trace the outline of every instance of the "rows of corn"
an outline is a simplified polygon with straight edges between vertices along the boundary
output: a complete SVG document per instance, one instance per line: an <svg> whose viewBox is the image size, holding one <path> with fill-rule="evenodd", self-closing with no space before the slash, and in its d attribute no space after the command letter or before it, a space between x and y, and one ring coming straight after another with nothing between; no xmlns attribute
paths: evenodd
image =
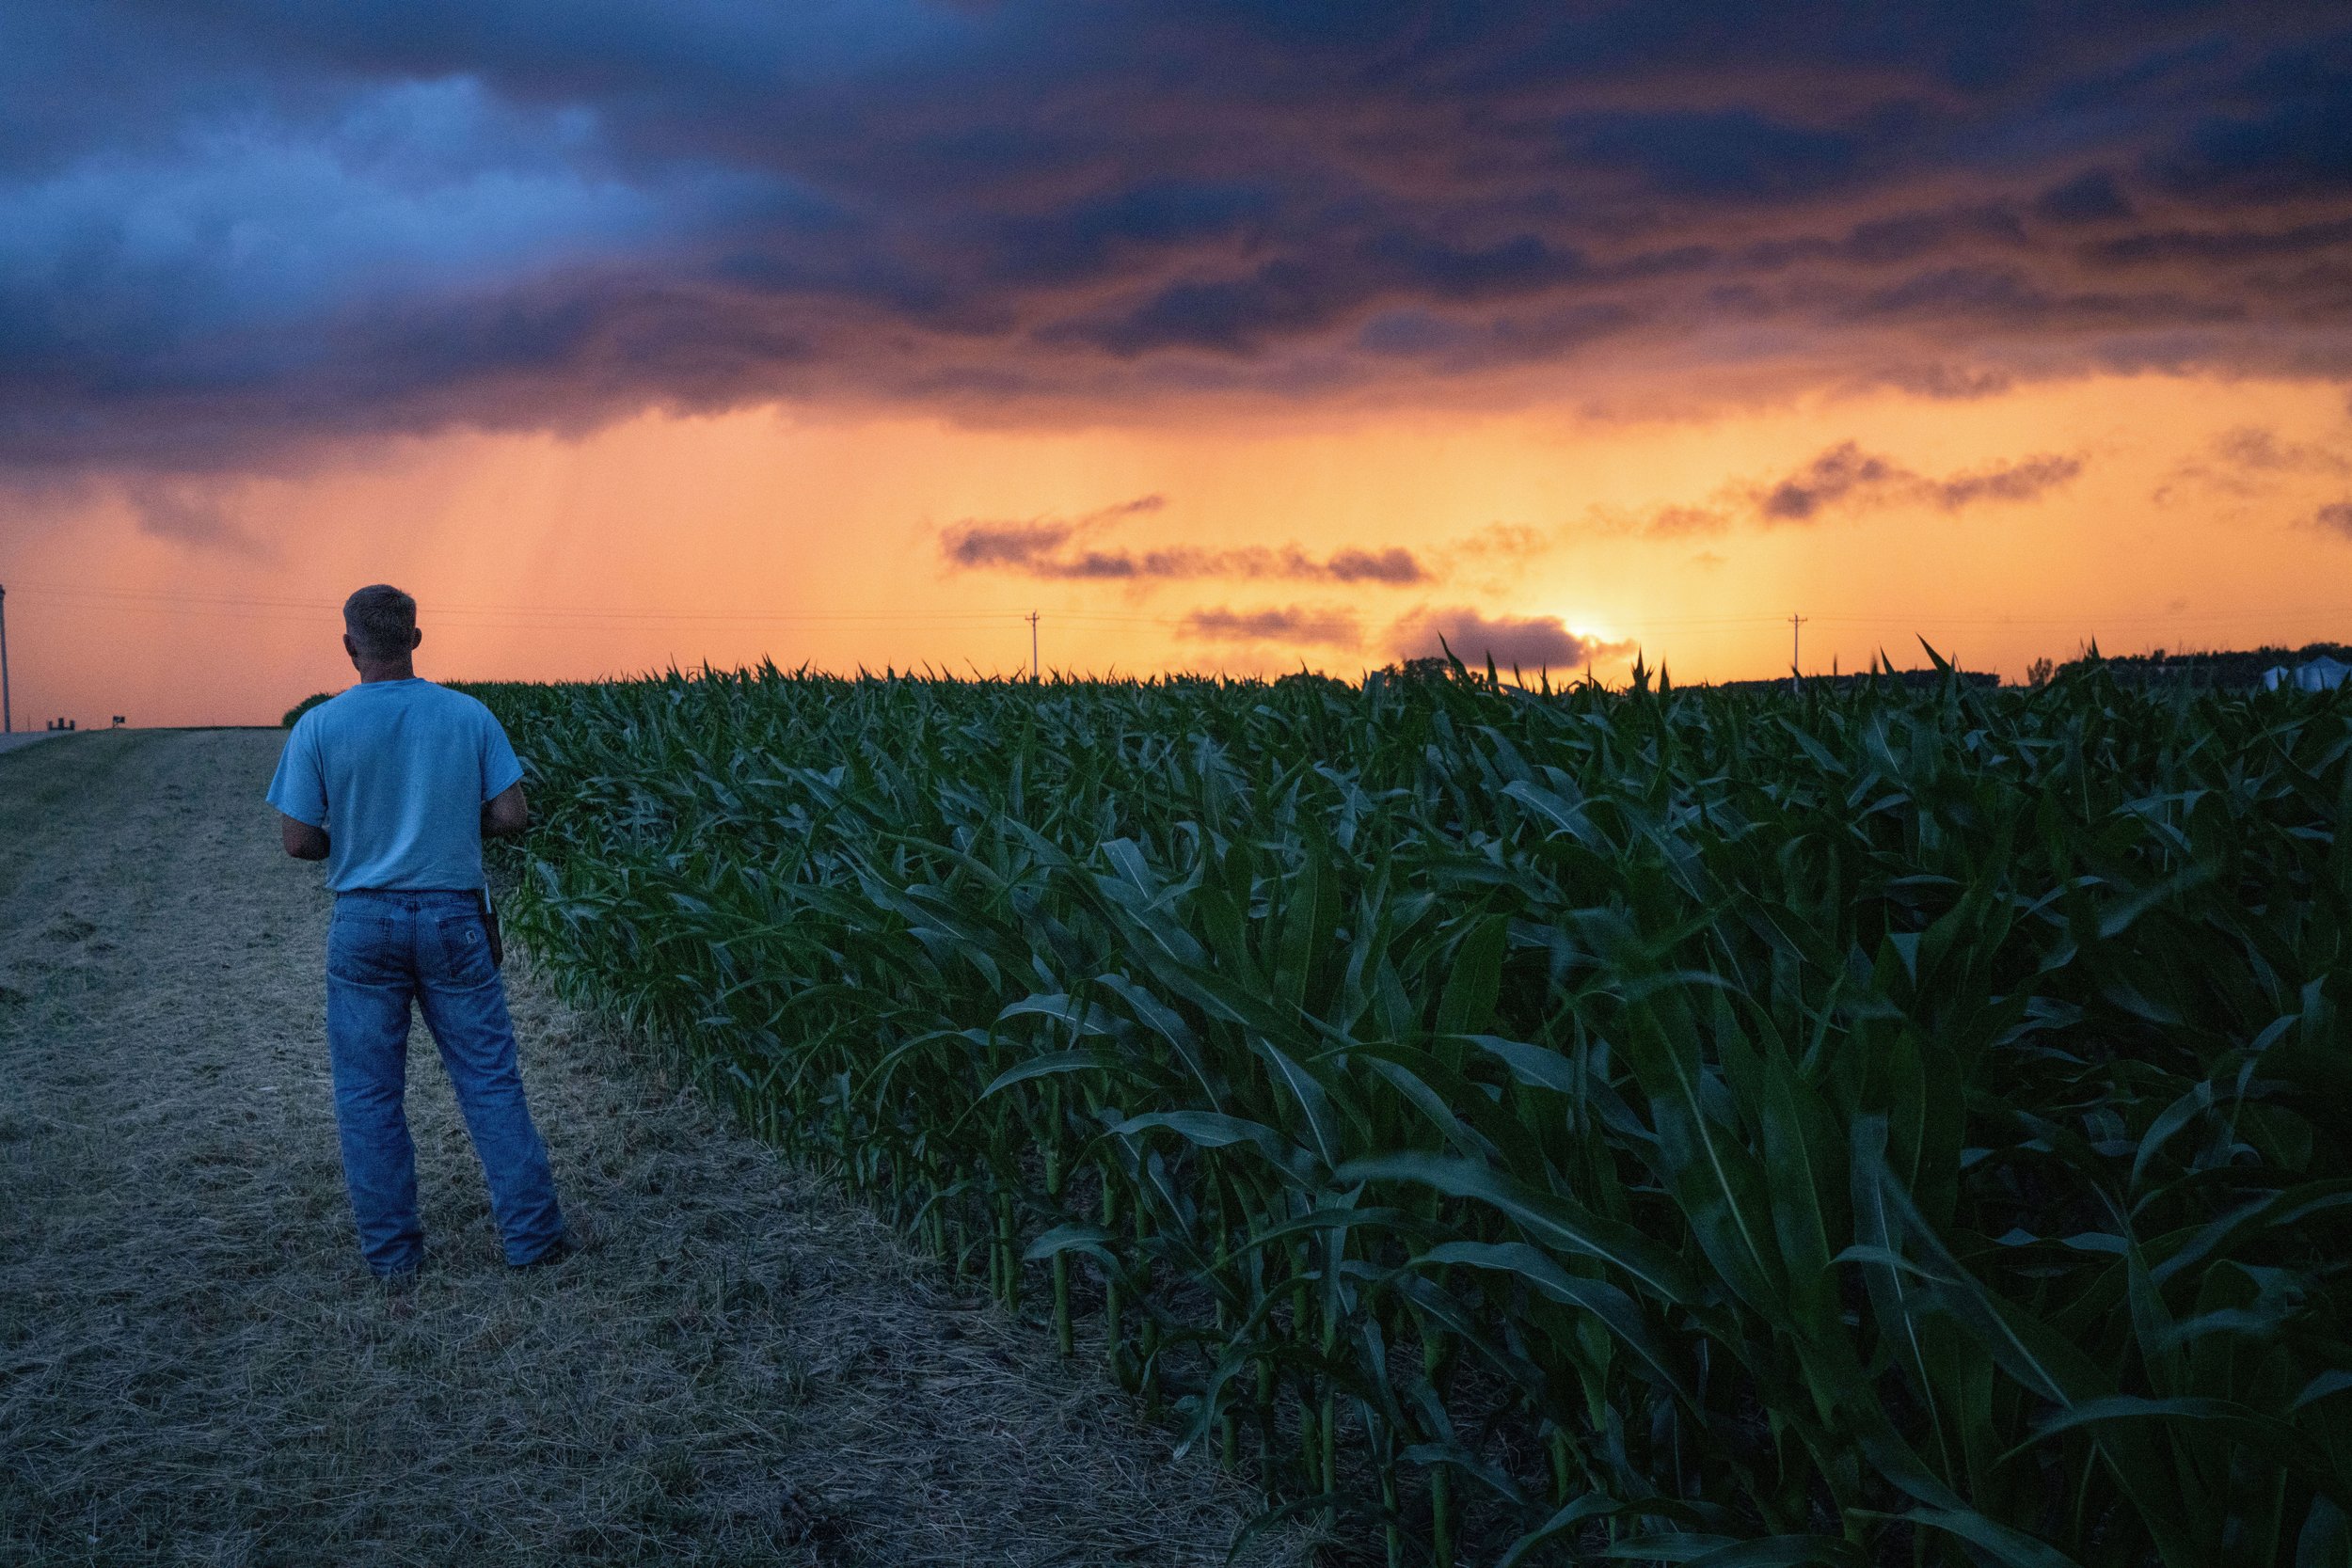
<svg viewBox="0 0 2352 1568"><path fill-rule="evenodd" d="M1267 1518L1318 1521L1350 1561L2339 1565L2352 1560L2352 699L2133 693L2090 672L2035 693L1856 687L1775 695L1514 690L1484 678L1003 684L757 672L592 686L481 688L528 760L537 829L513 863L512 920L562 985L672 1050L759 1131L866 1196L945 1261L1111 1371L1184 1436L1265 1488Z"/></svg>

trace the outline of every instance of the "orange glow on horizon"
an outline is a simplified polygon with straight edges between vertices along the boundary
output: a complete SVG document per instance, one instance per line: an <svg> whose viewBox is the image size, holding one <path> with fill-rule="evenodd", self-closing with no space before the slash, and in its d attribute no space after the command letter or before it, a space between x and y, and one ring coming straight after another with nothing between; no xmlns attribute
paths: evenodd
<svg viewBox="0 0 2352 1568"><path fill-rule="evenodd" d="M2143 376L2053 382L1972 402L1820 398L1700 419L1606 422L1552 408L1510 413L1395 409L1085 428L973 428L918 416L839 418L776 406L700 419L647 414L584 437L462 435L399 442L310 472L232 481L208 495L235 534L200 543L154 535L109 495L8 521L0 546L17 728L66 715L89 725L270 722L301 695L349 684L331 606L358 583L389 579L419 595L426 635L419 671L439 678L583 678L710 662L1007 673L1027 667L1027 610L1041 610L1044 661L1061 671L1136 673L1183 668L1268 674L1305 665L1349 676L1396 657L1389 628L1422 611L1460 606L1490 618L1557 617L1572 631L1632 643L1684 682L1785 673L1792 611L1803 611L1805 667L1921 662L1915 633L1967 664L2015 678L2034 657L2066 657L2093 636L2111 651L2352 638L2352 540L2310 521L2352 484L2324 459L2232 467L2215 455L2234 430L2263 428L2283 451L2344 451L2340 391L2319 384ZM1135 549L1412 549L1437 575L1421 584L1279 579L1045 580L948 565L940 531L962 519L1072 519L1149 495L1162 507L1104 524L1103 541ZM1769 482L1846 440L1925 476L1962 475L2041 453L2079 459L2080 474L2033 499L1946 509L1915 498L1777 526L1748 517L1718 532L1643 533L1642 518ZM1297 611L1323 630L1312 643L1205 641L1184 623L1201 609Z"/></svg>

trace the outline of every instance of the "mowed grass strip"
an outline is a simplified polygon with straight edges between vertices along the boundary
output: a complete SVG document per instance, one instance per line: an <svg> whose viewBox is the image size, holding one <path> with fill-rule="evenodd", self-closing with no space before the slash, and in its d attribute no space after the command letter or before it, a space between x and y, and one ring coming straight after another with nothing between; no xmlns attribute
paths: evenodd
<svg viewBox="0 0 2352 1568"><path fill-rule="evenodd" d="M2311 1564L2346 1560L2352 1434L2344 1270L2351 1252L2352 697L2133 692L2093 669L2034 693L1878 682L1779 694L1517 689L1459 668L1444 679L990 683L740 672L596 686L481 688L529 758L541 827L514 862L513 920L567 990L664 1043L760 1131L863 1194L959 1271L1107 1365L1185 1433L1263 1485L1271 1517L1309 1515L1387 1562L1645 1560L1727 1563Z"/></svg>
<svg viewBox="0 0 2352 1568"><path fill-rule="evenodd" d="M535 1117L548 1136L567 1213L589 1232L588 1251L548 1271L509 1272L464 1125L422 1027L411 1040L408 1114L417 1141L429 1262L413 1287L384 1288L355 1248L337 1151L322 1014L326 899L315 868L287 860L260 793L283 736L238 732L75 735L1 758L0 832L0 1568L612 1565L673 1568L1023 1568L1121 1562L1216 1568L1250 1499L1205 1464L1168 1465L1166 1433L1137 1430L1133 1409L900 1244L872 1214L727 1127L707 1101L551 999L518 951L506 970ZM1235 1568L1295 1561L1295 1537L1280 1534Z"/></svg>

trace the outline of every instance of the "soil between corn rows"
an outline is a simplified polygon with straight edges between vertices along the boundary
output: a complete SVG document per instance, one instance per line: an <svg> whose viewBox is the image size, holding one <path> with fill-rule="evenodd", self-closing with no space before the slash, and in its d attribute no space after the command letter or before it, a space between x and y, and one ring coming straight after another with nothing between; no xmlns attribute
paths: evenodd
<svg viewBox="0 0 2352 1568"><path fill-rule="evenodd" d="M1252 1501L1202 1464L1177 1465L1115 1390L946 1283L870 1215L789 1168L534 987L524 959L508 975L530 1088L568 1209L594 1227L598 1244L550 1272L514 1276L501 1263L479 1174L421 1022L412 1041L410 1103L432 1261L414 1293L386 1292L359 1268L343 1207L324 1051L321 954L327 904L315 870L282 859L261 791L283 736L277 731L93 733L0 757L0 1563L636 1562L818 1564L1217 1562Z"/></svg>

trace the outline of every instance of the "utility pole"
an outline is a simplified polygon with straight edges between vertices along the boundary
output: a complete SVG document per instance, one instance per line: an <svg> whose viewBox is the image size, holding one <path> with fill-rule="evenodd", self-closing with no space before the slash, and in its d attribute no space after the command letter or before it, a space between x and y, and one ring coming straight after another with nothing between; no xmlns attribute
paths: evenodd
<svg viewBox="0 0 2352 1568"><path fill-rule="evenodd" d="M1040 613L1032 610L1025 618L1032 629L1032 680L1035 685L1039 680L1038 632Z"/></svg>
<svg viewBox="0 0 2352 1568"><path fill-rule="evenodd" d="M10 733L12 729L12 715L9 705L8 666L5 624L5 585L0 585L0 734Z"/></svg>
<svg viewBox="0 0 2352 1568"><path fill-rule="evenodd" d="M1801 671L1801 626L1806 618L1793 612L1789 618L1792 628L1792 678L1796 677Z"/></svg>

